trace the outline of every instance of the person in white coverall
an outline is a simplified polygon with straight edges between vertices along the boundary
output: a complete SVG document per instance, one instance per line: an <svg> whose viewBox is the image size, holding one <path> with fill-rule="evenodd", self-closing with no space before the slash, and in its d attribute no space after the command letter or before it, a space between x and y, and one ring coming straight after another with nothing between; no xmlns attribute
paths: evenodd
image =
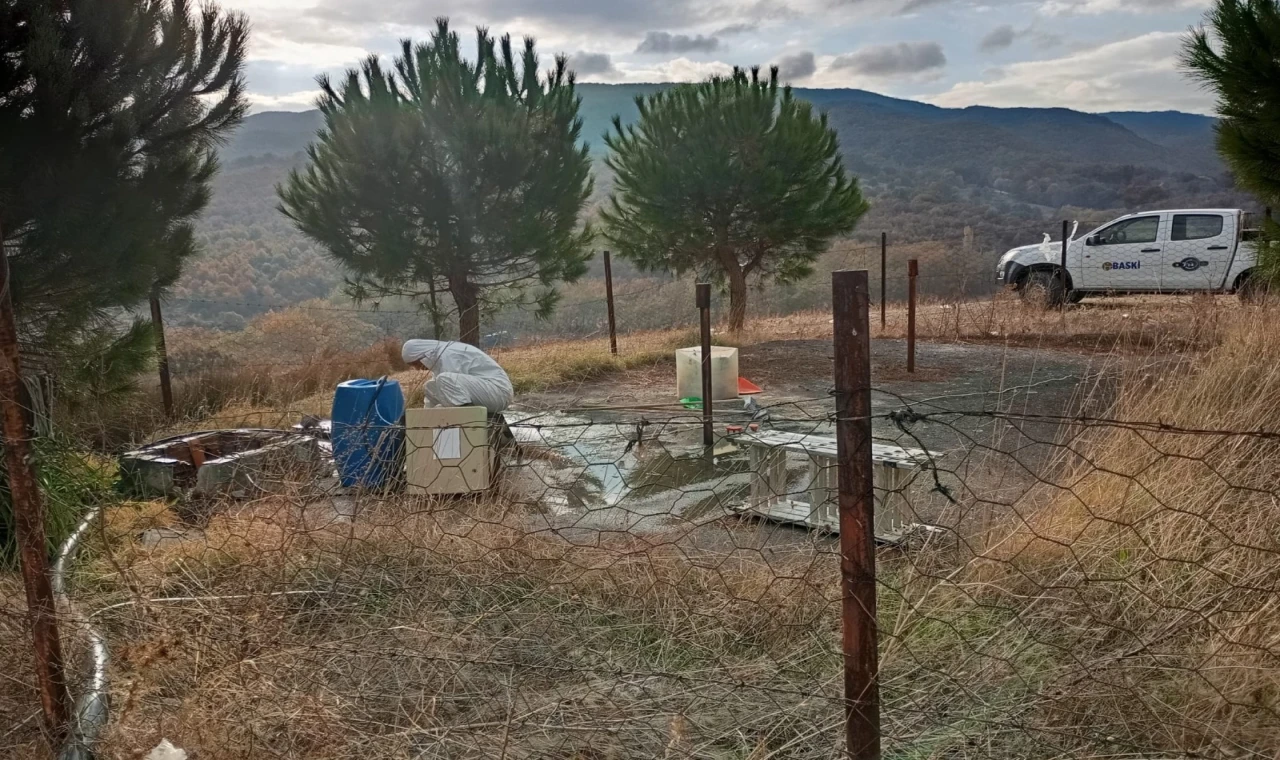
<svg viewBox="0 0 1280 760"><path fill-rule="evenodd" d="M513 387L509 377L497 362L478 348L461 342L428 340L408 340L402 348L402 359L411 366L419 366L432 372L432 376L424 386L426 406L484 406L490 414L498 414L509 407L514 397Z"/></svg>

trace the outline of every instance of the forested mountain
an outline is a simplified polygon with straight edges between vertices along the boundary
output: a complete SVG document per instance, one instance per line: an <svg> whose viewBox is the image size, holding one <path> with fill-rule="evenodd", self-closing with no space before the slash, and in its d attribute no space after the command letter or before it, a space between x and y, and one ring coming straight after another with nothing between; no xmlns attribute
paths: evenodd
<svg viewBox="0 0 1280 760"><path fill-rule="evenodd" d="M1099 221L1117 212L1152 206L1251 206L1251 199L1235 191L1213 148L1213 119L1179 112L1090 114L1064 109L944 108L858 90L800 90L796 93L825 111L839 132L847 167L860 178L873 205L857 236L869 240L887 230L896 241L960 240L965 227L972 227L982 244L995 247L1036 240L1037 231L1066 216ZM275 186L298 161L321 122L318 111L261 113L250 117L221 152L223 162L214 197L200 230L206 254L192 266L174 293L174 321L232 327L269 306L330 295L341 280L341 273L276 210ZM581 84L583 137L597 156L603 156L603 137L616 113L626 124L638 117L633 98L666 86ZM611 178L599 163L593 203L607 198Z"/></svg>

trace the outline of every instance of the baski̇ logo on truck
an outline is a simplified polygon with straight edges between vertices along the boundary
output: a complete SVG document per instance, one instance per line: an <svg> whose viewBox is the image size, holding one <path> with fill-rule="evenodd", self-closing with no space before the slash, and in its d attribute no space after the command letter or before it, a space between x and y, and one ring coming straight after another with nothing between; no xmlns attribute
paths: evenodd
<svg viewBox="0 0 1280 760"><path fill-rule="evenodd" d="M1135 270L1141 268L1141 261L1120 261L1116 262L1103 262L1102 267L1103 271L1124 270Z"/></svg>

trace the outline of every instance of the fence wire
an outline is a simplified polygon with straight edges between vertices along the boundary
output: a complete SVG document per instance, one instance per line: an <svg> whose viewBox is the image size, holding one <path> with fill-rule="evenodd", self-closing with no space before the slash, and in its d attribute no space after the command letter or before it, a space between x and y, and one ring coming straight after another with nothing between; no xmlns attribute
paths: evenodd
<svg viewBox="0 0 1280 760"><path fill-rule="evenodd" d="M96 630L110 646L111 715L97 746L103 757L139 757L166 737L196 757L833 758L844 752L834 401L823 394L768 403L719 402L714 449L701 447L701 412L674 404L579 410L519 409L498 420L470 410L409 410L404 429L358 423L324 428L292 411L263 412L243 431L177 436L149 458L122 465L132 497L105 503L68 578L68 636ZM1276 435L1074 409L1027 409L1040 386L1031 381L992 395L958 391L911 398L892 388L875 390L874 437L880 682L885 756L929 758L1272 757L1280 741L1277 608ZM86 688L82 658L72 692Z"/></svg>
<svg viewBox="0 0 1280 760"><path fill-rule="evenodd" d="M169 339L180 421L159 418L148 397L88 415L92 399L65 404L76 445L59 448L57 427L40 459L53 518L93 508L63 582L62 620L85 737L101 757L142 757L166 737L196 758L835 758L845 752L837 450L826 312L787 316L794 302L774 293L756 345L743 345L746 375L769 364L765 397L715 402L716 446L703 448L701 409L649 391L670 379L645 372L692 339L681 330L696 318L688 282L637 283L619 289L620 357L588 339L569 352L555 337L603 335L604 300L579 301L559 329L494 349L522 393L502 419L421 409L420 374L404 373L399 341L429 334L430 317L412 309L312 304L265 313L241 331L173 330ZM1280 391L1268 314L1199 297L1152 305L1120 300L1039 312L989 290L997 248L920 245L918 335L925 340L1068 347L1097 356L1070 365L1044 351L1023 367L995 350L957 358L936 347L904 391L899 357L874 363L873 446L882 744L887 758L1272 758L1280 740L1280 534L1275 527L1279 417L1266 401ZM45 756L36 708L24 645L0 648L0 714L0 756ZM396 375L410 407L404 425L320 425L339 379ZM25 607L12 577L0 576L0 638L24 642ZM1155 272L1173 277L1214 275L1187 263L1197 241L1176 241ZM640 378L579 404L577 387L611 370L635 370ZM833 250L830 266L878 266L879 246ZM115 457L141 428L165 441L140 456ZM893 307L874 335L905 336L906 311ZM1189 348L1213 354L1213 372L1171 352ZM906 266L887 275L889 301L906 292ZM954 367L979 362L984 384ZM112 456L82 454L87 439Z"/></svg>

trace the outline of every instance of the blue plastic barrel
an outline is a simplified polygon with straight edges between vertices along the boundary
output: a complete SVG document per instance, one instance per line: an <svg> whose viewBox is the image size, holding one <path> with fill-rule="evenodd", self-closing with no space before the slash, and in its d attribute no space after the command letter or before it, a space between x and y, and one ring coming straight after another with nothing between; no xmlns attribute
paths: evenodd
<svg viewBox="0 0 1280 760"><path fill-rule="evenodd" d="M356 379L337 385L332 410L332 446L341 484L345 487L381 488L391 481L401 465L404 442L403 417L406 403L398 381L383 378L379 380Z"/></svg>

